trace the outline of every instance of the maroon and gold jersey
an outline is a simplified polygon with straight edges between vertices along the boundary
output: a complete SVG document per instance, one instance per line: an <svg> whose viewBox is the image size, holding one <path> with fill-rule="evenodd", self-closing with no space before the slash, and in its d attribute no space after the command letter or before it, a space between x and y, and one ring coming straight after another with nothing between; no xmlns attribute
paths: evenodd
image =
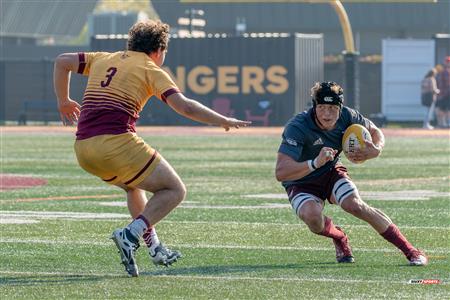
<svg viewBox="0 0 450 300"><path fill-rule="evenodd" d="M84 139L94 136L105 134L119 134L127 132L135 132L135 124L143 107L151 96L155 96L163 101L171 94L178 93L179 89L167 73L155 64L151 58L143 52L126 51L112 53L104 52L93 52L79 53L79 64L78 73L88 76L88 83L84 94L77 132L77 139Z"/></svg>

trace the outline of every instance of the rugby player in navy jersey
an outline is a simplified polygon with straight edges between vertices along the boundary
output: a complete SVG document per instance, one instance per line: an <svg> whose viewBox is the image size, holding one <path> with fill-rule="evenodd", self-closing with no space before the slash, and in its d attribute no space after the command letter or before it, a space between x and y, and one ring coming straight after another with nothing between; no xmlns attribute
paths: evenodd
<svg viewBox="0 0 450 300"><path fill-rule="evenodd" d="M326 201L340 206L343 210L368 223L384 238L403 252L411 265L422 266L427 264L428 260L424 253L413 246L403 235L398 228L387 215L378 209L370 206L362 200L356 187L339 159L342 148L341 143L345 129L353 124L359 124L367 128L373 141L365 141L366 147L354 153L349 157L354 161L362 161L378 157L381 153L384 146L384 136L381 130L357 111L343 105L344 99L343 90L336 82L323 82L314 84L311 90L313 101L313 107L308 110L297 115L288 121L283 133L276 164L276 179L282 183L287 193L294 212L309 228L312 232L332 239L336 250L336 258L339 263L353 263L354 259L348 237L340 227L334 225L330 217L323 215L323 209Z"/></svg>

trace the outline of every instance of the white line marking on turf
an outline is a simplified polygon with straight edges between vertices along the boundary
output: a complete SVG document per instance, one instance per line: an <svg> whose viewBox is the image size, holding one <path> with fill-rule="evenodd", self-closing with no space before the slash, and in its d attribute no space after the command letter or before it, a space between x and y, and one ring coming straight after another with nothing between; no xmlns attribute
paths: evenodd
<svg viewBox="0 0 450 300"><path fill-rule="evenodd" d="M450 197L450 193L446 192L441 192L430 190L406 190L404 191L360 191L361 197L366 200L379 200L390 201L405 200L412 201L429 200L433 197ZM243 195L247 198L270 199L288 199L286 194L272 194L255 194Z"/></svg>
<svg viewBox="0 0 450 300"><path fill-rule="evenodd" d="M216 205L196 204L200 202L188 201L184 201L178 208L191 209L257 209L280 208L291 208L290 204L274 203L263 203L259 205ZM114 201L116 202L97 202L98 205L107 206L126 207L128 203L124 202L120 202Z"/></svg>
<svg viewBox="0 0 450 300"><path fill-rule="evenodd" d="M228 249L251 250L273 250L302 251L330 251L334 249L331 247L318 247L296 246L271 246L239 245L220 245L198 244L166 244L169 246L190 249ZM30 239L0 238L0 243L42 244L53 245L80 245L103 246L113 246L113 242L105 241L71 240L64 240L60 239L56 240ZM374 249L364 248L352 247L354 251L365 252L387 252L398 253L399 251L394 248L372 248ZM442 248L436 248L432 249L422 249L428 253L441 253L445 254L450 252L450 249Z"/></svg>
<svg viewBox="0 0 450 300"><path fill-rule="evenodd" d="M382 279L378 280L372 279L368 280L362 279L338 279L330 277L329 278L321 277L313 277L309 275L305 275L305 277L260 277L238 276L213 276L209 275L205 276L197 275L175 275L163 274L159 275L152 272L141 272L141 277L148 276L155 278L166 279L171 280L175 279L196 280L206 280L229 281L257 281L274 282L278 281L285 282L303 282L307 281L312 282L330 282L353 283L357 284L366 283L374 283L393 284L410 285L409 280L401 281L402 280ZM110 278L123 278L128 276L122 274L78 272L30 272L8 271L0 271L0 274L6 275L23 276L78 276ZM448 285L448 282L443 281L441 284Z"/></svg>
<svg viewBox="0 0 450 300"><path fill-rule="evenodd" d="M130 219L129 214L109 213L72 212L54 212L48 211L44 212L40 211L0 211L0 224L20 224L22 220L26 220L30 222L39 222L34 219L62 219L85 220L90 220L94 221L103 220L110 221L114 219L124 219L122 218ZM165 224L188 224L211 225L229 225L261 227L268 226L280 226L285 227L287 226L292 227L294 226L302 228L307 226L301 223L284 223L262 222L247 222L225 221L174 221L168 220L162 222ZM450 227L440 226L420 226L400 225L401 228L416 229L450 230ZM348 224L336 224L344 227L359 228L370 228L370 225Z"/></svg>
<svg viewBox="0 0 450 300"><path fill-rule="evenodd" d="M103 206L120 207L127 207L127 202L123 201L114 201L110 202L94 202L97 204ZM183 206L183 204L193 204L200 203L197 201L187 201L185 200L181 206Z"/></svg>
<svg viewBox="0 0 450 300"><path fill-rule="evenodd" d="M174 224L189 224L212 225L244 225L261 227L268 226L276 226L287 227L287 226L291 227L295 226L308 228L305 224L299 223L284 223L262 222L247 222L225 221L175 221L165 220L161 223ZM399 225L400 228L417 229L427 229L446 230L450 230L450 227L440 226L417 226L403 225ZM370 229L370 225L350 224L335 224L342 227L361 228L366 228Z"/></svg>
<svg viewBox="0 0 450 300"><path fill-rule="evenodd" d="M60 219L64 218L73 219L103 219L126 218L130 218L130 215L126 214L114 213L101 213L79 212L69 212L47 211L0 211L0 218L6 218L10 217L12 218L16 217L27 218L53 219Z"/></svg>
<svg viewBox="0 0 450 300"><path fill-rule="evenodd" d="M7 218L1 217L0 220L0 224L36 224L40 222L38 220L30 219L12 218Z"/></svg>

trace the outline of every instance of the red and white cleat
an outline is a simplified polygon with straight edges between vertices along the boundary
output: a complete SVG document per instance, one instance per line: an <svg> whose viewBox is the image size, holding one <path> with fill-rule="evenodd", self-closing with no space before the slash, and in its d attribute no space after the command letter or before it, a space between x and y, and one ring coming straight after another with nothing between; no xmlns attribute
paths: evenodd
<svg viewBox="0 0 450 300"><path fill-rule="evenodd" d="M411 266L424 266L428 264L428 259L426 255L421 251L417 249L413 249L407 256L407 260L408 259Z"/></svg>

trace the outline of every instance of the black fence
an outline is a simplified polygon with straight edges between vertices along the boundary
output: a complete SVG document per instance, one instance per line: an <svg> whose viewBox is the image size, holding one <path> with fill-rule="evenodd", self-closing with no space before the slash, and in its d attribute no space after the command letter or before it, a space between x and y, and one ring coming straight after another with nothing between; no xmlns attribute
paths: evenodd
<svg viewBox="0 0 450 300"><path fill-rule="evenodd" d="M171 39L169 46L169 51L166 57L165 68L186 96L197 100L223 114L253 121L255 125L274 126L282 125L297 112L304 109L309 101L309 87L316 81L323 80L323 40L321 35L290 35L283 37L264 37L248 38L242 37L186 39ZM190 125L199 124L178 115L166 107L167 106L154 98L141 113L141 123L150 124ZM126 43L125 39L91 39L91 46L94 51L117 51L123 48Z"/></svg>
<svg viewBox="0 0 450 300"><path fill-rule="evenodd" d="M46 59L40 60L7 60L0 61L0 122L11 121L16 121L20 124L25 124L30 121L48 122L59 120L59 115L57 111L57 104L53 89L53 60ZM73 75L71 85L71 97L74 99L82 99L84 88L86 84L86 78L81 76Z"/></svg>
<svg viewBox="0 0 450 300"><path fill-rule="evenodd" d="M166 62L166 67L185 94L224 114L254 121L254 125L281 126L294 114L307 108L310 104L309 90L313 83L324 79L343 83L343 64L323 64L323 47L321 36L290 36L282 38L246 38L188 39L171 39ZM56 55L55 48L46 53L52 53L48 59L32 60L0 60L0 121L16 121L22 124L32 121L47 122L59 120L53 88L53 62ZM381 112L381 64L360 63L360 111L367 115ZM181 117L156 98L152 98L141 113L140 124L151 125L196 125L199 124ZM124 48L125 40L98 40L92 42L92 51L116 51ZM86 77L74 74L71 81L71 98L81 101L86 83ZM70 49L66 47L63 52L77 52L77 48Z"/></svg>

